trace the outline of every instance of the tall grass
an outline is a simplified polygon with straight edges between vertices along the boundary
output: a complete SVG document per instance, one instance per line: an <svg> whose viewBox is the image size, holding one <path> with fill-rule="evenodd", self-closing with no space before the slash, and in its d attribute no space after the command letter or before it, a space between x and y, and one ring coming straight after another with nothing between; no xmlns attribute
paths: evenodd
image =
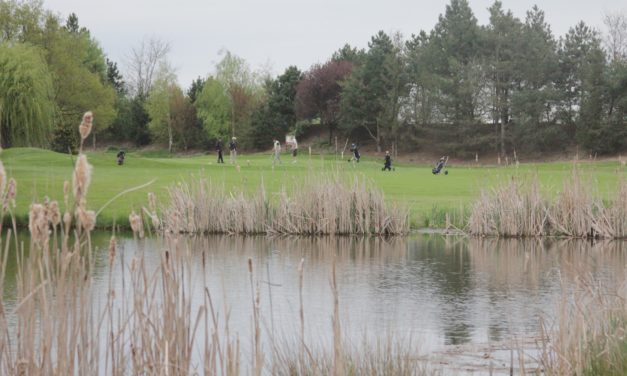
<svg viewBox="0 0 627 376"><path fill-rule="evenodd" d="M611 290L585 273L579 273L576 288L571 292L565 291L559 304L558 314L554 322L542 321L543 334L541 344L540 361L547 375L627 375L627 279L623 280L622 286L615 290Z"/></svg>
<svg viewBox="0 0 627 376"><path fill-rule="evenodd" d="M627 238L627 181L622 180L615 196L607 203L592 193L589 182L582 178L580 172L575 168L556 198L541 193L537 177L527 183L514 178L507 184L491 191L483 191L480 198L473 206L468 221L467 231L472 235L485 236L524 237L549 236L563 236L577 238Z"/></svg>
<svg viewBox="0 0 627 376"><path fill-rule="evenodd" d="M182 233L222 233L245 234L265 233L270 234L331 235L357 234L362 235L393 235L404 234L409 231L409 210L386 206L383 193L363 180L355 178L352 183L343 181L338 176L316 176L307 182L291 187L284 187L276 197L268 197L262 184L257 194L249 196L239 193L226 192L223 188L217 187L209 180L199 179L191 184L181 183L169 189L169 203L163 211L164 229L169 232Z"/></svg>

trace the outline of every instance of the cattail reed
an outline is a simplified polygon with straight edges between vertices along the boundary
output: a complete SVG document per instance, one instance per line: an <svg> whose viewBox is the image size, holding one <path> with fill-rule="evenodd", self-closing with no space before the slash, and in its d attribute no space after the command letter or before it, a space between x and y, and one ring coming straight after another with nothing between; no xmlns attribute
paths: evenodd
<svg viewBox="0 0 627 376"><path fill-rule="evenodd" d="M81 198L85 197L87 194L91 179L92 166L88 163L86 155L80 154L77 160L72 178L72 182L73 194L77 202L80 202Z"/></svg>
<svg viewBox="0 0 627 376"><path fill-rule="evenodd" d="M627 368L627 312L627 280L615 290L603 285L600 281L595 281L591 276L574 271L577 276L577 283L573 291L563 290L561 299L558 303L558 313L554 324L543 319L541 329L543 334L541 344L540 363L547 375L624 375Z"/></svg>
<svg viewBox="0 0 627 376"><path fill-rule="evenodd" d="M578 238L627 238L627 185L623 180L617 190L616 196L610 199L608 204L591 192L589 182L584 181L578 170L574 169L570 178L564 184L562 191L554 199L542 194L536 177L528 184L514 178L507 184L489 192L483 191L480 198L473 206L468 221L468 232L473 235L485 236L524 237L547 236L562 236Z"/></svg>
<svg viewBox="0 0 627 376"><path fill-rule="evenodd" d="M159 230L161 225L161 222L157 214L157 209L156 196L153 192L149 192L148 195L148 199L149 207L147 211L144 207L144 210L151 220L152 226L155 230Z"/></svg>
<svg viewBox="0 0 627 376"><path fill-rule="evenodd" d="M65 182L64 180L63 189L64 198L65 208L67 209L69 205L69 198L70 186L70 182L66 180Z"/></svg>
<svg viewBox="0 0 627 376"><path fill-rule="evenodd" d="M44 205L40 204L31 204L29 212L29 223L28 227L30 232L33 243L39 246L44 246L48 241L49 237L48 226L48 222L46 214Z"/></svg>
<svg viewBox="0 0 627 376"><path fill-rule="evenodd" d="M317 176L301 185L283 188L276 199L268 199L262 184L259 193L250 197L240 193L227 192L215 186L209 181L201 179L189 185L182 183L169 189L170 203L164 211L164 228L170 232L195 233L233 233L242 234L265 233L271 234L346 235L350 234L373 235L397 235L406 234L409 230L409 210L390 207L386 205L383 193L362 179L356 179L352 182L341 181L339 177Z"/></svg>
<svg viewBox="0 0 627 376"><path fill-rule="evenodd" d="M141 238L145 237L144 236L144 229L142 221L141 216L139 215L134 211L133 210L129 216L129 222L132 230L135 236L139 236Z"/></svg>
<svg viewBox="0 0 627 376"><path fill-rule="evenodd" d="M93 115L91 111L87 111L83 116L81 124L79 125L79 129L81 137L83 140L87 138L91 132L92 128Z"/></svg>
<svg viewBox="0 0 627 376"><path fill-rule="evenodd" d="M49 205L48 212L48 221L54 226L52 227L56 227L60 224L61 220L61 215L59 207L58 201L51 201Z"/></svg>
<svg viewBox="0 0 627 376"><path fill-rule="evenodd" d="M15 208L16 204L15 202L17 191L17 183L12 177L9 181L6 194L3 201L3 209L5 209L6 210L9 206Z"/></svg>
<svg viewBox="0 0 627 376"><path fill-rule="evenodd" d="M94 210L87 210L84 204L82 204L77 207L76 211L76 215L77 221L81 226L81 227L87 231L91 231L95 228L96 222L96 216Z"/></svg>
<svg viewBox="0 0 627 376"><path fill-rule="evenodd" d="M109 264L110 268L112 266L116 256L117 242L115 236L113 236L110 238L108 250L109 260Z"/></svg>
<svg viewBox="0 0 627 376"><path fill-rule="evenodd" d="M81 124L79 126L79 132L81 137L80 150L82 152L83 143L86 138L88 137L92 130L93 115L91 111L87 111L83 116Z"/></svg>

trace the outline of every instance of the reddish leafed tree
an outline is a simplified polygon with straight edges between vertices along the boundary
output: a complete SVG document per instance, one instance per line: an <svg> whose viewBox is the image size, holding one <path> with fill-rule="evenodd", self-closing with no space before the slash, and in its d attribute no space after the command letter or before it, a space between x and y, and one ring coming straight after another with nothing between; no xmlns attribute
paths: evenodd
<svg viewBox="0 0 627 376"><path fill-rule="evenodd" d="M297 88L296 99L296 112L299 119L310 119L319 118L322 126L329 128L329 143L332 143L333 133L337 126L339 111L342 88L341 83L351 74L353 67L353 63L346 61L330 61L322 65L315 65L306 73Z"/></svg>
<svg viewBox="0 0 627 376"><path fill-rule="evenodd" d="M252 91L234 82L228 89L230 100L231 98L232 122L232 131L235 136L235 127L237 126L239 132L242 132L242 127L246 127L250 120L250 117L254 108L255 100Z"/></svg>
<svg viewBox="0 0 627 376"><path fill-rule="evenodd" d="M198 122L196 112L196 110L190 101L189 98L184 95L180 89L176 89L171 95L169 100L170 106L170 123L173 129L175 136L185 151L191 145L189 144L194 142L194 137L198 137L199 129L196 129Z"/></svg>

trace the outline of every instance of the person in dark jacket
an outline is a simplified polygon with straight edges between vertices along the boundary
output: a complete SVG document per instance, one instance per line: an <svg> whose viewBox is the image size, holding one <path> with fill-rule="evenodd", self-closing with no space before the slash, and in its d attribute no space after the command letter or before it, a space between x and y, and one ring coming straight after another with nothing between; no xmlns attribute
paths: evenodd
<svg viewBox="0 0 627 376"><path fill-rule="evenodd" d="M391 164L392 162L391 157L389 153L389 151L386 151L385 157L384 166L382 170L384 171L386 170L391 171Z"/></svg>
<svg viewBox="0 0 627 376"><path fill-rule="evenodd" d="M221 139L218 139L216 145L216 150L218 154L218 158L217 163L224 163L223 156L223 144Z"/></svg>
<svg viewBox="0 0 627 376"><path fill-rule="evenodd" d="M120 149L116 156L117 160L117 164L119 165L123 165L125 157L125 151L121 150Z"/></svg>
<svg viewBox="0 0 627 376"><path fill-rule="evenodd" d="M360 158L360 154L358 148L358 146L354 143L352 143L351 146L350 150L353 154L353 156L348 162L353 161L359 162Z"/></svg>

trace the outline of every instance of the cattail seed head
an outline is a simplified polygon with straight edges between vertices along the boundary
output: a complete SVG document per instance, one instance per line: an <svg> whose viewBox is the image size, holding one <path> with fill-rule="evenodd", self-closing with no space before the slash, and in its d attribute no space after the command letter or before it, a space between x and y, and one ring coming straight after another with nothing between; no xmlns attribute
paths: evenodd
<svg viewBox="0 0 627 376"><path fill-rule="evenodd" d="M72 218L69 212L66 211L63 216L63 222L66 230L67 232L70 227Z"/></svg>
<svg viewBox="0 0 627 376"><path fill-rule="evenodd" d="M96 222L96 216L94 211L86 209L86 202L85 198L82 198L76 210L75 214L77 219L77 223L79 223L85 230L90 231L94 229Z"/></svg>
<svg viewBox="0 0 627 376"><path fill-rule="evenodd" d="M160 227L160 221L157 215L153 214L152 216L151 214L151 218L152 224L154 229L159 229Z"/></svg>
<svg viewBox="0 0 627 376"><path fill-rule="evenodd" d="M59 225L61 221L61 215L59 206L58 201L53 201L49 203L48 217L48 221L55 227Z"/></svg>
<svg viewBox="0 0 627 376"><path fill-rule="evenodd" d="M80 201L80 199L86 196L90 182L92 166L88 163L86 155L80 154L77 160L72 179L73 193L76 199Z"/></svg>
<svg viewBox="0 0 627 376"><path fill-rule="evenodd" d="M131 228L134 234L137 234L140 238L144 238L144 233L142 221L140 216L133 211L132 212L129 216L129 220Z"/></svg>
<svg viewBox="0 0 627 376"><path fill-rule="evenodd" d="M31 235L31 239L37 244L42 245L46 243L48 239L48 222L45 213L45 209L44 205L40 204L31 204L29 212L29 230Z"/></svg>
<svg viewBox="0 0 627 376"><path fill-rule="evenodd" d="M44 211L44 215L47 221L49 218L49 211L50 201L48 196L45 196L43 202Z"/></svg>
<svg viewBox="0 0 627 376"><path fill-rule="evenodd" d="M82 224L84 228L88 231L90 231L94 230L96 223L96 213L92 210L88 210L84 212L85 218L82 220Z"/></svg>
<svg viewBox="0 0 627 376"><path fill-rule="evenodd" d="M92 127L93 115L91 111L87 111L83 116L82 122L79 126L79 132L81 136L81 140L85 140L89 135L91 133Z"/></svg>

